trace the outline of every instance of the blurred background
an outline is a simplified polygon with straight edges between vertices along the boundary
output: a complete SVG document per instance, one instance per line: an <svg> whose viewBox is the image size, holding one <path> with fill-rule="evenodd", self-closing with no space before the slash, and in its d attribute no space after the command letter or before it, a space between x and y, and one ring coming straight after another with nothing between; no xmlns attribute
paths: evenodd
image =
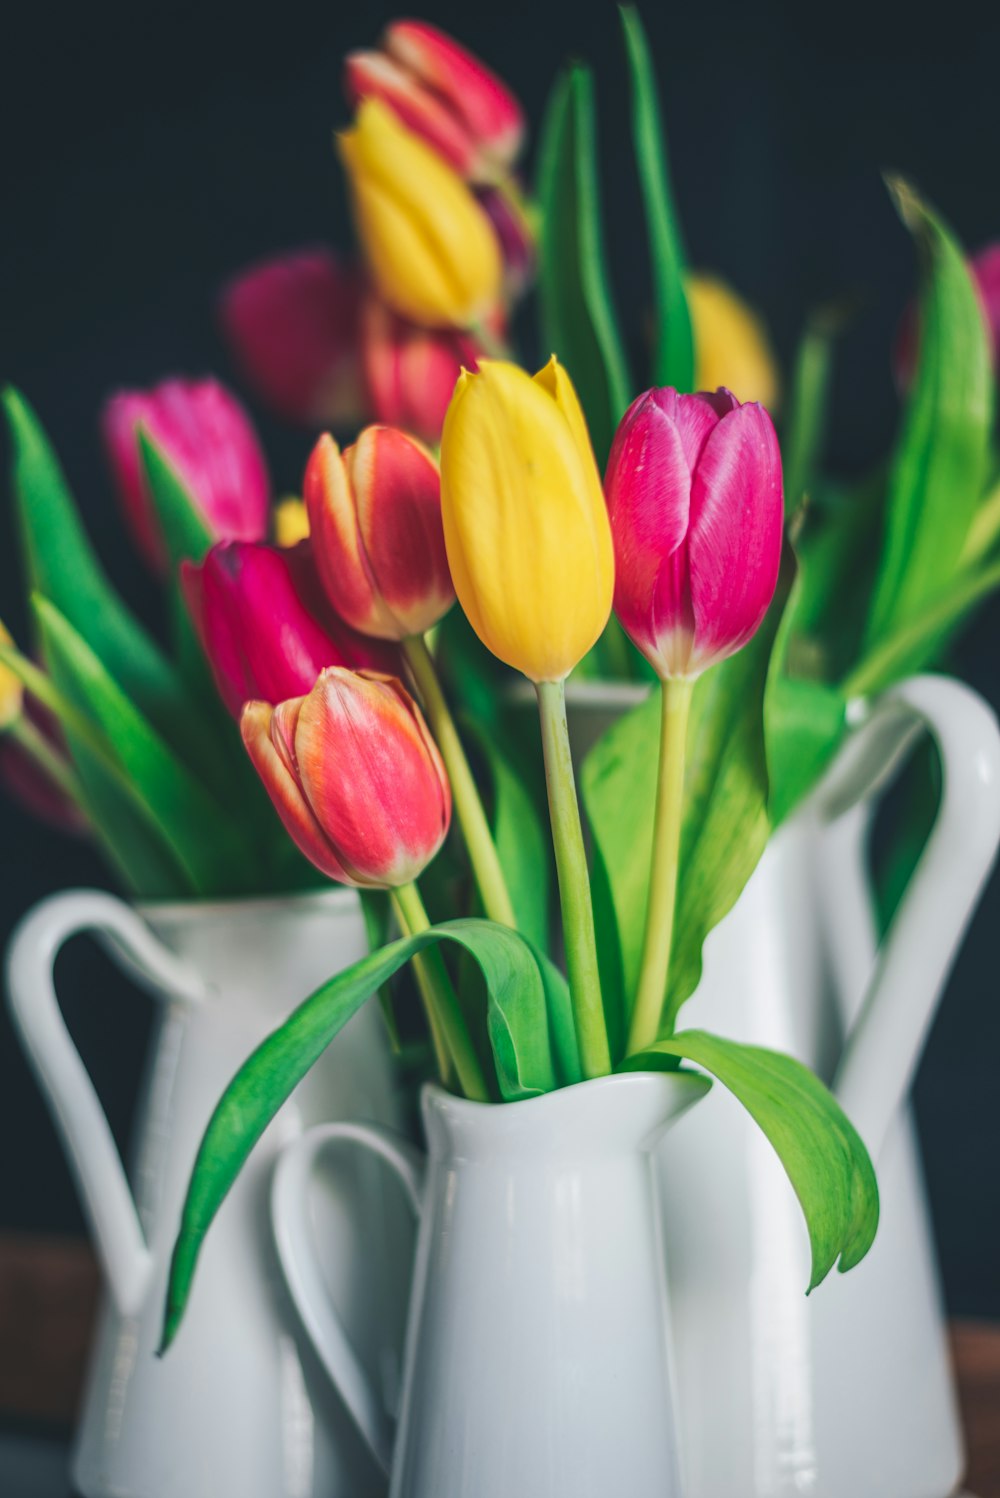
<svg viewBox="0 0 1000 1498"><path fill-rule="evenodd" d="M50 2L9 8L0 26L0 379L21 386L52 436L110 573L134 609L158 627L145 572L122 531L96 432L100 403L117 385L145 386L173 372L235 379L214 323L214 299L225 276L257 257L307 243L350 243L343 189L330 132L345 121L338 62L347 48L372 44L392 9L367 3L311 5L292 0L266 10L205 0L150 7L105 2L92 7ZM858 311L838 347L827 463L835 473L857 474L886 451L899 414L889 363L895 325L914 285L911 241L895 217L879 173L889 167L912 177L972 251L1000 236L1000 113L995 102L1000 10L952 3L945 12L850 2L833 8L717 0L710 6L647 4L641 7L659 67L677 197L692 265L719 271L766 315L786 371L809 308L847 297ZM994 1164L1000 1149L996 1062L1000 1049L997 961L1000 879L992 880L955 969L917 1082L918 1113L950 1312L1000 1317L1000 1192ZM625 72L614 5L428 3L425 15L482 54L517 90L536 126L556 70L573 53L597 66L607 232L620 309L637 347L641 341L648 280L627 130ZM78 1234L84 1228L62 1152L4 1015L0 1015L0 1228ZM60 957L59 979L72 1025L123 1142L141 1073L149 1006L84 942ZM59 887L109 882L95 853L40 826L0 797L0 940L37 898ZM994 600L955 649L953 668L1000 708L999 604ZM280 426L252 403L280 494L298 488L310 438ZM7 488L7 451L0 452L0 614L17 636L23 629Z"/></svg>

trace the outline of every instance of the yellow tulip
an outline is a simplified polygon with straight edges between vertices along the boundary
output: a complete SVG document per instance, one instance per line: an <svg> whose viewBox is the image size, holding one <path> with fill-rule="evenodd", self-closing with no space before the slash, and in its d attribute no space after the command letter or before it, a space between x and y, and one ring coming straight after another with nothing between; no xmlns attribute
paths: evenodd
<svg viewBox="0 0 1000 1498"><path fill-rule="evenodd" d="M462 372L445 419L441 450L442 510L447 554L457 596L473 628L490 651L535 682L555 682L565 677L601 635L610 613L615 578L610 528L600 479L583 414L569 376L554 358L533 378L513 364L481 360L480 373Z"/></svg>
<svg viewBox="0 0 1000 1498"><path fill-rule="evenodd" d="M337 137L339 152L350 182L356 225L377 293L394 311L422 326L472 327L483 320L500 298L503 272L501 249L488 216L461 178L423 141L405 129L381 102L371 98L361 101L354 126Z"/></svg>
<svg viewBox="0 0 1000 1498"><path fill-rule="evenodd" d="M773 411L779 400L779 373L765 323L727 283L712 275L700 273L687 276L686 290L694 337L696 372L695 389L714 390L721 386L729 388L740 402L756 401Z"/></svg>
<svg viewBox="0 0 1000 1498"><path fill-rule="evenodd" d="M309 524L305 504L301 499L291 496L279 501L274 510L274 542L281 548L290 548L309 537Z"/></svg>
<svg viewBox="0 0 1000 1498"><path fill-rule="evenodd" d="M21 717L23 709L23 685L19 677L5 664L0 663L0 732L6 731ZM0 622L0 645L9 646L13 645L13 640L4 625Z"/></svg>

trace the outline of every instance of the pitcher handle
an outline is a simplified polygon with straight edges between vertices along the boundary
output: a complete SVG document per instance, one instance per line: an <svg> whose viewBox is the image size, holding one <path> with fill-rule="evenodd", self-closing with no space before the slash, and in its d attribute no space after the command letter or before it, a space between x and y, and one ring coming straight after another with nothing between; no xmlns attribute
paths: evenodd
<svg viewBox="0 0 1000 1498"><path fill-rule="evenodd" d="M1000 838L1000 733L994 713L976 692L949 677L917 676L888 691L874 703L822 791L819 806L831 818L875 794L894 773L907 747L922 729L929 732L939 751L942 780L940 805L929 839L877 955L865 996L847 1038L833 1086L839 1100L876 1160L891 1122L909 1090L942 988L995 859Z"/></svg>
<svg viewBox="0 0 1000 1498"><path fill-rule="evenodd" d="M417 1220L421 1215L425 1166L423 1154L390 1130L360 1123L340 1122L314 1127L284 1149L274 1172L271 1199L272 1226L284 1277L303 1324L323 1366L379 1466L389 1475L394 1431L392 1421L350 1341L324 1283L313 1239L308 1209L310 1177L317 1160L331 1145L349 1143L365 1148L386 1162L397 1174Z"/></svg>
<svg viewBox="0 0 1000 1498"><path fill-rule="evenodd" d="M152 1271L152 1261L120 1155L98 1095L64 1021L55 990L53 970L58 951L73 934L89 931L104 937L108 952L133 974L140 973L151 989L185 1002L197 1002L205 996L204 983L158 942L136 912L113 895L98 890L73 890L46 898L24 917L12 935L6 952L6 978L9 1008L16 1029L45 1096L77 1178L81 1196L116 1307L124 1315L134 1314L141 1306Z"/></svg>

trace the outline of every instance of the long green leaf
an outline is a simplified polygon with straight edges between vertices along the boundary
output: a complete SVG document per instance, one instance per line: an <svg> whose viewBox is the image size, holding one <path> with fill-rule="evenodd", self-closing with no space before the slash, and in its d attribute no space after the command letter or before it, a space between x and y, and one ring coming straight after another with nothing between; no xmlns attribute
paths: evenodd
<svg viewBox="0 0 1000 1498"><path fill-rule="evenodd" d="M539 151L537 194L541 215L539 287L543 342L564 363L578 389L599 463L605 462L616 426L627 405L631 390L623 344L613 305L603 243L596 152L593 78L588 68L576 63L557 81L546 112Z"/></svg>
<svg viewBox="0 0 1000 1498"><path fill-rule="evenodd" d="M33 602L47 665L59 687L86 710L114 748L123 770L143 803L163 842L183 869L194 892L203 895L244 892L254 887L253 857L240 836L239 824L226 814L189 770L180 762L144 716L119 687L84 640L50 601L36 597Z"/></svg>
<svg viewBox="0 0 1000 1498"><path fill-rule="evenodd" d="M960 248L944 224L902 179L889 182L901 217L916 238L922 261L918 363L891 472L887 504L885 546L866 637L870 649L900 627L915 622L924 608L951 583L986 484L993 413L993 386L989 340L974 284Z"/></svg>
<svg viewBox="0 0 1000 1498"><path fill-rule="evenodd" d="M812 1254L812 1268L807 1293L819 1284L838 1260L841 1273L860 1263L875 1239L879 1215L878 1187L872 1163L858 1134L828 1089L807 1067L787 1055L693 1030L681 1032L628 1059L626 1069L673 1068L681 1058L703 1067L735 1096L765 1134L781 1161L801 1205L808 1230Z"/></svg>
<svg viewBox="0 0 1000 1498"><path fill-rule="evenodd" d="M505 1097L528 1097L553 1088L557 1079L552 1061L536 1043L527 1062L510 1038L517 1036L523 1017L532 1026L535 1042L547 1034L545 1025L537 1023L539 1004L544 1002L546 980L528 943L515 932L486 921L468 920L447 923L414 937L399 940L353 964L309 996L249 1057L226 1089L209 1122L195 1162L171 1264L163 1338L164 1350L170 1345L182 1320L204 1236L257 1140L306 1073L368 997L416 953L444 939L459 944L477 960L488 988L490 1034L501 1038L498 1072Z"/></svg>
<svg viewBox="0 0 1000 1498"><path fill-rule="evenodd" d="M112 588L86 534L55 453L29 404L14 390L9 387L2 393L13 447L13 486L28 586L50 600L92 650L115 681L166 738L197 755L197 745L188 698L179 675Z"/></svg>
<svg viewBox="0 0 1000 1498"><path fill-rule="evenodd" d="M646 36L638 11L630 5L620 9L630 74L632 135L644 206L655 295L657 332L653 366L653 383L690 392L694 382L694 349L692 328L684 285L685 257L671 185L665 135L653 64Z"/></svg>

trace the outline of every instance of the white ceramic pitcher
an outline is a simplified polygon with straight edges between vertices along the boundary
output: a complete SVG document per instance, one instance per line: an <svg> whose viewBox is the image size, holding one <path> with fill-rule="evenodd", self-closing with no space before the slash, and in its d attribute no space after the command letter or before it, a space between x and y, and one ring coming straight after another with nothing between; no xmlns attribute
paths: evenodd
<svg viewBox="0 0 1000 1498"><path fill-rule="evenodd" d="M778 831L734 910L707 939L703 981L684 1012L683 1022L795 1054L831 1082L875 1159L881 1198L879 1236L865 1261L843 1278L835 1273L807 1299L808 1247L798 1205L771 1151L736 1102L720 1087L664 1140L659 1159L674 1326L685 1498L948 1498L961 1477L963 1461L930 1229L907 1094L947 973L994 857L1000 835L1000 739L992 713L973 691L944 677L912 678L865 709L831 774L808 804ZM874 800L921 731L929 731L940 753L944 791L933 833L882 947L877 951L866 859L866 834Z"/></svg>
<svg viewBox="0 0 1000 1498"><path fill-rule="evenodd" d="M362 915L354 892L332 890L294 898L147 907L139 913L106 892L73 891L48 898L24 919L8 947L8 991L14 1019L66 1145L105 1271L108 1292L97 1335L73 1461L74 1482L85 1498L363 1498L384 1492L384 1480L304 1342L275 1261L267 1214L270 1170L279 1147L315 1123L338 1117L396 1121L391 1065L376 1004L368 1004L350 1023L273 1122L237 1181L206 1243L186 1321L166 1358L157 1357L169 1260L197 1144L225 1086L253 1048L317 985L367 951ZM94 932L115 960L163 1005L135 1127L135 1165L127 1178L99 1100L63 1022L53 985L52 968L61 944L77 932ZM385 1233L377 1169L360 1176L356 1169L326 1180L313 1199L331 1244L332 1292L351 1317L352 1335L371 1366L389 1356L399 1330L380 1324L382 1268L391 1282L407 1282L410 1244Z"/></svg>
<svg viewBox="0 0 1000 1498"><path fill-rule="evenodd" d="M392 1461L392 1498L613 1498L680 1498L672 1407L667 1294L650 1150L665 1129L707 1090L705 1080L692 1074L634 1074L598 1079L517 1104L483 1105L454 1098L436 1086L425 1089L423 1107L429 1162L385 1133L342 1123L316 1129L285 1150L274 1177L273 1216L284 1272L321 1358L381 1463L389 1464L393 1433L321 1281L321 1268L337 1246L320 1240L309 1222L310 1175L320 1153L354 1142L384 1157L398 1171L421 1220L407 1334L401 1416Z"/></svg>

